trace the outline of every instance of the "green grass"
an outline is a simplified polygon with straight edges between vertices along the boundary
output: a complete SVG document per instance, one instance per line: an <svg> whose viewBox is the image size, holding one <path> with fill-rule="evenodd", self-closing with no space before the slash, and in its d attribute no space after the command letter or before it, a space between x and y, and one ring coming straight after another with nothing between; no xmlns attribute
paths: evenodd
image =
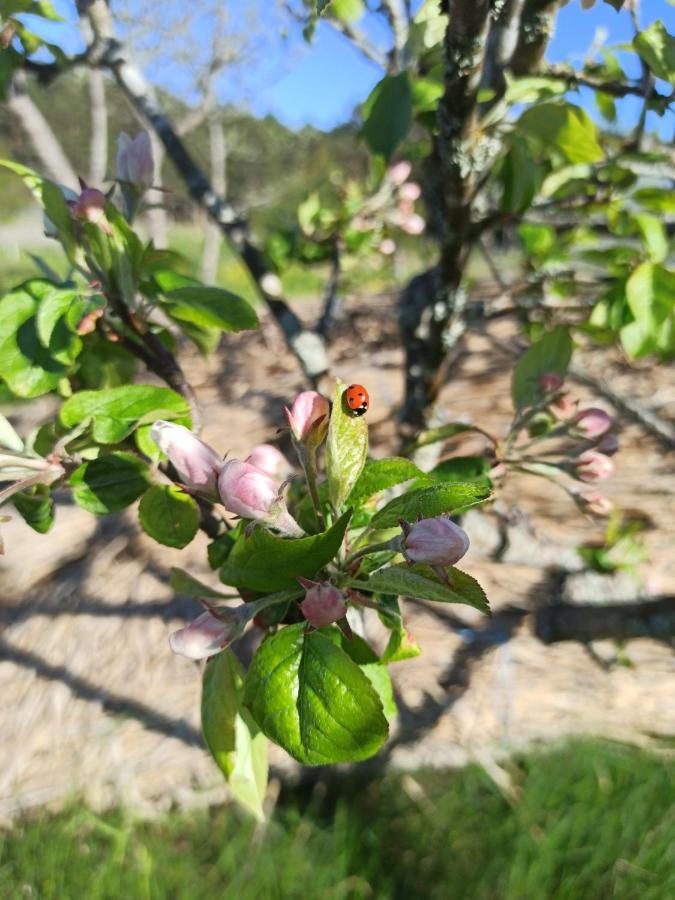
<svg viewBox="0 0 675 900"><path fill-rule="evenodd" d="M79 806L59 816L28 819L0 837L0 898L18 897L98 900L102 898L169 898L173 900L229 897L234 900L372 898L412 898L489 900L597 900L664 900L675 895L675 761L616 745L578 742L545 754L530 755L512 764L512 773L523 794L517 805L510 805L482 770L472 767L459 771L389 775L367 782L352 774L333 789L283 791L270 825L263 832L231 806L209 812L177 813L152 822L139 822L120 809L99 817Z"/></svg>

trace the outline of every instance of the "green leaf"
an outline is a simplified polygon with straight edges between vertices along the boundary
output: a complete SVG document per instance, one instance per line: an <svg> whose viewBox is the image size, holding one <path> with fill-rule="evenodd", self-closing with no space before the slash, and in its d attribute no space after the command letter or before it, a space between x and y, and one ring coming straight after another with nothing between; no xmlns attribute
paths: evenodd
<svg viewBox="0 0 675 900"><path fill-rule="evenodd" d="M319 632L305 634L305 623L285 627L264 641L255 656L245 680L245 702L262 731L302 764L317 765L356 761L370 757L380 749L388 734L388 726L380 700L369 679L344 651Z"/></svg>
<svg viewBox="0 0 675 900"><path fill-rule="evenodd" d="M149 469L144 462L134 455L124 452L115 452L98 458L79 466L72 474L70 480L75 501L87 511L100 515L116 512L131 504L146 491L150 483Z"/></svg>
<svg viewBox="0 0 675 900"><path fill-rule="evenodd" d="M518 233L527 254L532 257L546 257L555 245L556 234L554 229L550 226L532 223L522 223L518 228Z"/></svg>
<svg viewBox="0 0 675 900"><path fill-rule="evenodd" d="M510 140L510 147L501 164L500 175L503 186L501 204L501 208L504 212L520 215L530 207L535 196L542 178L542 169L537 164L533 156L528 143L517 135L513 135Z"/></svg>
<svg viewBox="0 0 675 900"><path fill-rule="evenodd" d="M65 402L60 410L60 422L66 428L72 428L86 419L92 419L92 435L97 442L105 444L118 443L130 434L137 426L161 419L171 420L189 424L189 406L185 399L170 389L146 385L129 385L105 390L79 392Z"/></svg>
<svg viewBox="0 0 675 900"><path fill-rule="evenodd" d="M215 761L223 773L235 798L259 820L264 820L263 803L268 778L267 742L248 712L242 705L244 677L241 665L232 652L226 649L207 662L204 673L201 710L204 738Z"/></svg>
<svg viewBox="0 0 675 900"><path fill-rule="evenodd" d="M326 444L326 465L330 499L335 510L341 509L358 479L365 464L368 446L368 429L364 416L357 417L350 413L344 398L345 386L338 378L336 385Z"/></svg>
<svg viewBox="0 0 675 900"><path fill-rule="evenodd" d="M652 262L660 263L666 259L669 249L669 242L662 221L654 215L646 214L637 214L635 219L641 234L643 243L649 257Z"/></svg>
<svg viewBox="0 0 675 900"><path fill-rule="evenodd" d="M241 588L264 592L297 586L297 576L312 577L335 557L342 543L351 515L349 510L328 530L320 534L303 538L292 539L275 536L262 527L255 527L249 538L242 534L220 570L220 578L226 584Z"/></svg>
<svg viewBox="0 0 675 900"><path fill-rule="evenodd" d="M662 21L658 20L651 24L648 28L636 35L633 41L633 45L643 61L648 65L655 76L675 85L675 38L669 34Z"/></svg>
<svg viewBox="0 0 675 900"><path fill-rule="evenodd" d="M444 482L455 482L460 481L467 482L475 480L484 481L490 468L488 461L482 457L472 456L458 456L442 461L428 474L435 479Z"/></svg>
<svg viewBox="0 0 675 900"><path fill-rule="evenodd" d="M398 599L396 595L382 595L378 601L378 615L385 626L391 630L389 641L381 657L381 662L395 662L400 661L418 656L421 652L420 647L405 627L401 613Z"/></svg>
<svg viewBox="0 0 675 900"><path fill-rule="evenodd" d="M98 390L103 390L127 385L132 382L137 366L137 360L130 352L116 343L102 339L94 335L90 335L84 345L82 352L78 358L78 374L84 388Z"/></svg>
<svg viewBox="0 0 675 900"><path fill-rule="evenodd" d="M518 411L535 403L541 396L537 380L544 373L556 373L564 377L567 371L572 353L572 343L566 328L558 327L546 333L520 356L513 370L511 389L514 408Z"/></svg>
<svg viewBox="0 0 675 900"><path fill-rule="evenodd" d="M397 75L387 75L375 86L363 105L362 111L363 123L363 135L372 152L383 157L389 161L397 147L407 134L412 120L412 93L409 75L405 72Z"/></svg>
<svg viewBox="0 0 675 900"><path fill-rule="evenodd" d="M446 440L459 434L474 431L481 430L469 424L461 423L448 423L448 424L424 431L419 434L412 445L407 449L412 450L417 449L430 444Z"/></svg>
<svg viewBox="0 0 675 900"><path fill-rule="evenodd" d="M365 11L365 5L363 0L333 0L330 4L330 15L340 20L349 23L355 23L362 17Z"/></svg>
<svg viewBox="0 0 675 900"><path fill-rule="evenodd" d="M52 287L51 283L41 280L35 280L26 282L5 295L0 302L0 376L15 395L26 398L35 397L53 390L68 371L68 367L55 359L39 340L36 318L40 302L44 296Z"/></svg>
<svg viewBox="0 0 675 900"><path fill-rule="evenodd" d="M180 549L188 545L196 535L199 529L200 516L198 507L195 500L175 485L155 485L146 491L139 505L139 520L144 531L160 544Z"/></svg>
<svg viewBox="0 0 675 900"><path fill-rule="evenodd" d="M630 310L637 321L641 323L648 331L654 332L672 315L675 308L675 274L662 266L652 263L643 263L634 270L626 284L626 296Z"/></svg>
<svg viewBox="0 0 675 900"><path fill-rule="evenodd" d="M369 498L382 491L415 478L428 479L426 474L410 461L401 457L394 457L367 461L347 500L348 505L354 509L358 509Z"/></svg>
<svg viewBox="0 0 675 900"><path fill-rule="evenodd" d="M597 128L586 112L580 108L568 103L545 103L530 108L521 115L518 125L520 132L529 138L538 146L547 151L556 151L569 163L599 162L604 156L603 150L598 140Z"/></svg>
<svg viewBox="0 0 675 900"><path fill-rule="evenodd" d="M370 527L379 529L397 526L400 518L413 522L419 517L431 518L445 514L454 514L488 498L491 492L491 485L488 479L469 482L453 482L437 484L428 487L410 491L392 500L374 515L370 523Z"/></svg>
<svg viewBox="0 0 675 900"><path fill-rule="evenodd" d="M89 303L77 291L66 290L53 286L42 297L37 311L36 324L39 339L55 359L67 366L80 354L82 347L82 339L74 332ZM74 329L70 323L75 323Z"/></svg>
<svg viewBox="0 0 675 900"><path fill-rule="evenodd" d="M54 519L54 502L48 485L37 485L30 489L13 495L11 502L27 524L37 532L41 534L47 533L53 525Z"/></svg>
<svg viewBox="0 0 675 900"><path fill-rule="evenodd" d="M377 694L380 700L386 720L390 724L396 719L398 712L395 701L393 687L390 675L385 664L378 662L370 662L372 663L361 664L360 669L366 676L371 683Z"/></svg>
<svg viewBox="0 0 675 900"><path fill-rule="evenodd" d="M224 593L218 590L212 588L195 578L184 570L178 567L172 567L170 574L170 585L175 592L183 595L196 598L217 599L230 599L236 595Z"/></svg>
<svg viewBox="0 0 675 900"><path fill-rule="evenodd" d="M439 100L442 96L444 92L444 86L443 81L428 77L416 77L412 83L412 106L415 116L423 113L435 111Z"/></svg>
<svg viewBox="0 0 675 900"><path fill-rule="evenodd" d="M446 567L449 585L431 567L423 565L410 566L404 563L383 568L371 574L367 581L350 578L349 585L354 588L377 593L390 594L424 600L467 604L489 614L489 605L483 589L473 577L453 567Z"/></svg>
<svg viewBox="0 0 675 900"><path fill-rule="evenodd" d="M238 332L244 330L257 328L259 324L257 316L250 304L240 297L228 291L217 288L201 286L197 287L187 286L171 291L165 295L169 305L168 310L173 319L190 323L203 329L216 328L226 332Z"/></svg>

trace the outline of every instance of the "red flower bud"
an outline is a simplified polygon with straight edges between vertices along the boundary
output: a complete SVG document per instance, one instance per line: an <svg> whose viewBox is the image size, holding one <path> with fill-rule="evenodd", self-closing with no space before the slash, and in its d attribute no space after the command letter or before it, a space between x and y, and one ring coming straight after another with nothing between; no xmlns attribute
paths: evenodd
<svg viewBox="0 0 675 900"><path fill-rule="evenodd" d="M171 634L169 640L173 652L195 660L208 658L224 649L240 636L244 629L248 616L245 605L243 604L238 607L218 610L217 614L207 611L202 614L189 625Z"/></svg>
<svg viewBox="0 0 675 900"><path fill-rule="evenodd" d="M581 436L591 439L600 437L608 431L613 425L613 420L604 410L597 408L589 408L578 412L574 417L574 428Z"/></svg>
<svg viewBox="0 0 675 900"><path fill-rule="evenodd" d="M344 596L338 589L326 582L312 582L303 578L298 578L300 582L306 589L305 599L300 603L300 608L306 620L316 628L323 628L341 619L345 616L347 609Z"/></svg>
<svg viewBox="0 0 675 900"><path fill-rule="evenodd" d="M469 537L463 529L446 517L438 517L419 521L411 526L406 523L401 523L405 534L402 544L402 552L409 563L422 563L434 566L446 566L453 565L464 556L469 547Z"/></svg>
<svg viewBox="0 0 675 900"><path fill-rule="evenodd" d="M593 482L605 479L611 476L614 470L613 463L609 457L594 450L589 450L580 455L574 466L574 475L579 479L586 482Z"/></svg>

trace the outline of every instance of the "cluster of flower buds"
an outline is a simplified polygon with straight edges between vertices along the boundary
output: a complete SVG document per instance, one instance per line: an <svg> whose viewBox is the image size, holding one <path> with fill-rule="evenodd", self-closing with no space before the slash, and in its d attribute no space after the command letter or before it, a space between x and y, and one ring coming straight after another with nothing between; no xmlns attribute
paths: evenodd
<svg viewBox="0 0 675 900"><path fill-rule="evenodd" d="M577 481L594 484L610 477L615 469L611 457L619 450L619 440L613 432L615 421L605 410L597 407L578 409L578 401L563 387L563 379L558 373L550 372L540 376L538 380L540 399L531 409L526 417L531 440L523 446L511 446L507 462L526 470L531 469L545 475L548 471L563 473ZM612 503L597 490L583 492L571 487L568 491L582 511L598 516L607 516L612 510ZM552 449L547 445L546 451L536 451L532 445L555 439L562 442Z"/></svg>

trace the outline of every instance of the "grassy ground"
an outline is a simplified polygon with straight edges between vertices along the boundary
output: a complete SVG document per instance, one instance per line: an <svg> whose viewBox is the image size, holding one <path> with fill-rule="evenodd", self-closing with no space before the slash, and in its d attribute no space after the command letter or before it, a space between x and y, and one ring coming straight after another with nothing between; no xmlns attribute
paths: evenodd
<svg viewBox="0 0 675 900"><path fill-rule="evenodd" d="M531 755L513 764L515 781L523 791L520 801L512 806L480 769L395 775L364 783L353 777L340 782L339 788L283 792L269 827L263 832L230 806L209 812L176 813L154 822L138 822L120 809L100 817L78 806L58 817L27 820L0 837L0 896L70 899L122 898L230 898L234 900L366 898L397 898L539 900L614 898L618 900L662 900L675 896L675 762L621 746L578 742L546 754Z"/></svg>

